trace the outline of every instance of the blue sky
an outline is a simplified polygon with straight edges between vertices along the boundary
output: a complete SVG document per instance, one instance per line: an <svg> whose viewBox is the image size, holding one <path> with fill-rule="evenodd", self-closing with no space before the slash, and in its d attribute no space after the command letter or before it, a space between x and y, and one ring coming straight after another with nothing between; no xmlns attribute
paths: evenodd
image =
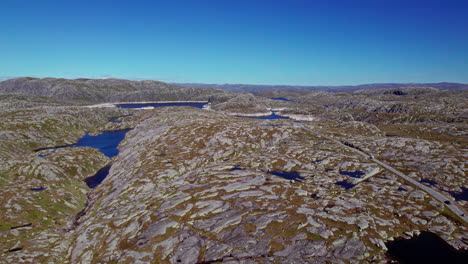
<svg viewBox="0 0 468 264"><path fill-rule="evenodd" d="M468 1L462 0L404 0L281 0L171 0L161 1L127 0L63 0L57 1L41 0L1 0L0 5L0 77L21 76L77 78L106 78L153 79L170 82L233 83L311 85L332 85L386 82L440 82L444 81L468 83Z"/></svg>

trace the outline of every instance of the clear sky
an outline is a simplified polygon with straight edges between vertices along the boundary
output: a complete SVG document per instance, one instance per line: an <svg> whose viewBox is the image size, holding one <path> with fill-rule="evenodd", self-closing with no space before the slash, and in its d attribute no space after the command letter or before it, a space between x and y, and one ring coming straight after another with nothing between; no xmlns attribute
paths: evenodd
<svg viewBox="0 0 468 264"><path fill-rule="evenodd" d="M167 0L163 1L125 0L0 0L0 77L21 76L78 78L78 77L103 78L153 79L170 82L324 85L357 84L383 82L440 82L444 81L468 83L468 0L280 0Z"/></svg>

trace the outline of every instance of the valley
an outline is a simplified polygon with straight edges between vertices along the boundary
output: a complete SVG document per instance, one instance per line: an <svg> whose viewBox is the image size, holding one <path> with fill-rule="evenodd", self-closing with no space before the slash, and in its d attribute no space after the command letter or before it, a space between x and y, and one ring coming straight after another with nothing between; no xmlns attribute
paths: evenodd
<svg viewBox="0 0 468 264"><path fill-rule="evenodd" d="M466 259L468 246L466 178L468 91L443 91L431 88L387 88L334 93L321 91L271 91L263 94L235 93L211 89L178 87L158 82L156 88L145 82L130 82L119 80L22 80L0 82L0 184L1 188L0 257L6 263L253 263L386 263L391 257L387 252L392 242L430 232L461 252L455 260ZM117 149L107 152L108 144L101 146L82 142L121 131ZM89 186L86 180L101 174L100 182ZM179 101L199 101L189 105ZM150 105L141 102L158 101ZM21 87L12 89L12 83Z"/></svg>

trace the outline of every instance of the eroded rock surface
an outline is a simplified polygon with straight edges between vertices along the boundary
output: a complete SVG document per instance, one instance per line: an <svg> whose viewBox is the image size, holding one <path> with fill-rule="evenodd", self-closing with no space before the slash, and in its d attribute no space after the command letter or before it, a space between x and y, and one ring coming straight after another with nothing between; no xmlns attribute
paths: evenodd
<svg viewBox="0 0 468 264"><path fill-rule="evenodd" d="M254 263L288 262L307 263L383 261L384 241L407 232L439 226L428 214L420 214L421 210L438 214L438 203L416 190L401 192L394 176L385 171L347 191L334 183L350 177L339 172L360 170L366 173L376 170L374 165L330 142L326 142L292 126L262 126L262 121L237 118L201 110L179 108L175 109L160 109L149 111L143 115L141 121L126 137L108 177L100 187L93 191L91 200L77 226L71 233L71 246L68 257L72 263L105 262L143 263L156 260L167 263L207 263L211 262ZM298 172L305 179L300 182L283 178L267 173L271 171ZM451 226L450 234L464 234L464 229L449 221L442 224Z"/></svg>
<svg viewBox="0 0 468 264"><path fill-rule="evenodd" d="M457 248L466 248L467 228L447 212L444 206L425 193L400 181L397 177L366 158L334 142L294 126L292 120L262 120L234 117L216 112L184 107L160 108L128 116L129 112L119 109L90 109L75 107L36 107L2 112L0 163L2 208L0 231L0 258L7 263L292 263L385 263L386 241L402 236L409 237L429 229ZM464 153L459 151L463 142L448 143L410 137L389 137L385 134L391 128L354 120L351 114L348 122L315 121L304 125L371 153L417 179L435 180L441 191L456 191L466 183ZM72 143L87 131L94 133L101 131L132 128L121 143L119 155L110 160L93 148L66 148L33 152L38 148ZM82 180L112 161L112 166L106 180L91 191ZM461 124L438 126L449 131L460 131ZM224 105L227 109L243 101L235 99ZM245 104L255 108L258 102L255 98ZM259 108L271 107L266 99ZM119 123L107 122L119 116ZM453 200L461 206L466 206L465 202Z"/></svg>

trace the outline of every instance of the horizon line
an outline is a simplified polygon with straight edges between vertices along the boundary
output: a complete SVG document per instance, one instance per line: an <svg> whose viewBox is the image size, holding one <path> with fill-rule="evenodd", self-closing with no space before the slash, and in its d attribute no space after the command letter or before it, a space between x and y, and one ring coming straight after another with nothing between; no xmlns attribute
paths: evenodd
<svg viewBox="0 0 468 264"><path fill-rule="evenodd" d="M320 84L310 85L283 84L263 84L241 83L222 83L200 82L188 82L160 81L165 78L158 79L156 78L143 78L137 77L123 78L108 76L76 77L78 78L54 77L45 77L23 76L0 76L0 82L13 79L25 78L44 79L60 79L71 80L88 79L92 80L107 79L121 80L134 81L155 81L162 82L170 84L179 85L188 85L192 84L201 85L215 85L219 86L232 85L260 86L271 86L294 87L330 87L353 86L371 85L388 84L406 84L404 85L413 84L441 84L445 83L452 84L459 84L468 85L468 83L446 81L432 82L372 82L356 84L325 85Z"/></svg>

